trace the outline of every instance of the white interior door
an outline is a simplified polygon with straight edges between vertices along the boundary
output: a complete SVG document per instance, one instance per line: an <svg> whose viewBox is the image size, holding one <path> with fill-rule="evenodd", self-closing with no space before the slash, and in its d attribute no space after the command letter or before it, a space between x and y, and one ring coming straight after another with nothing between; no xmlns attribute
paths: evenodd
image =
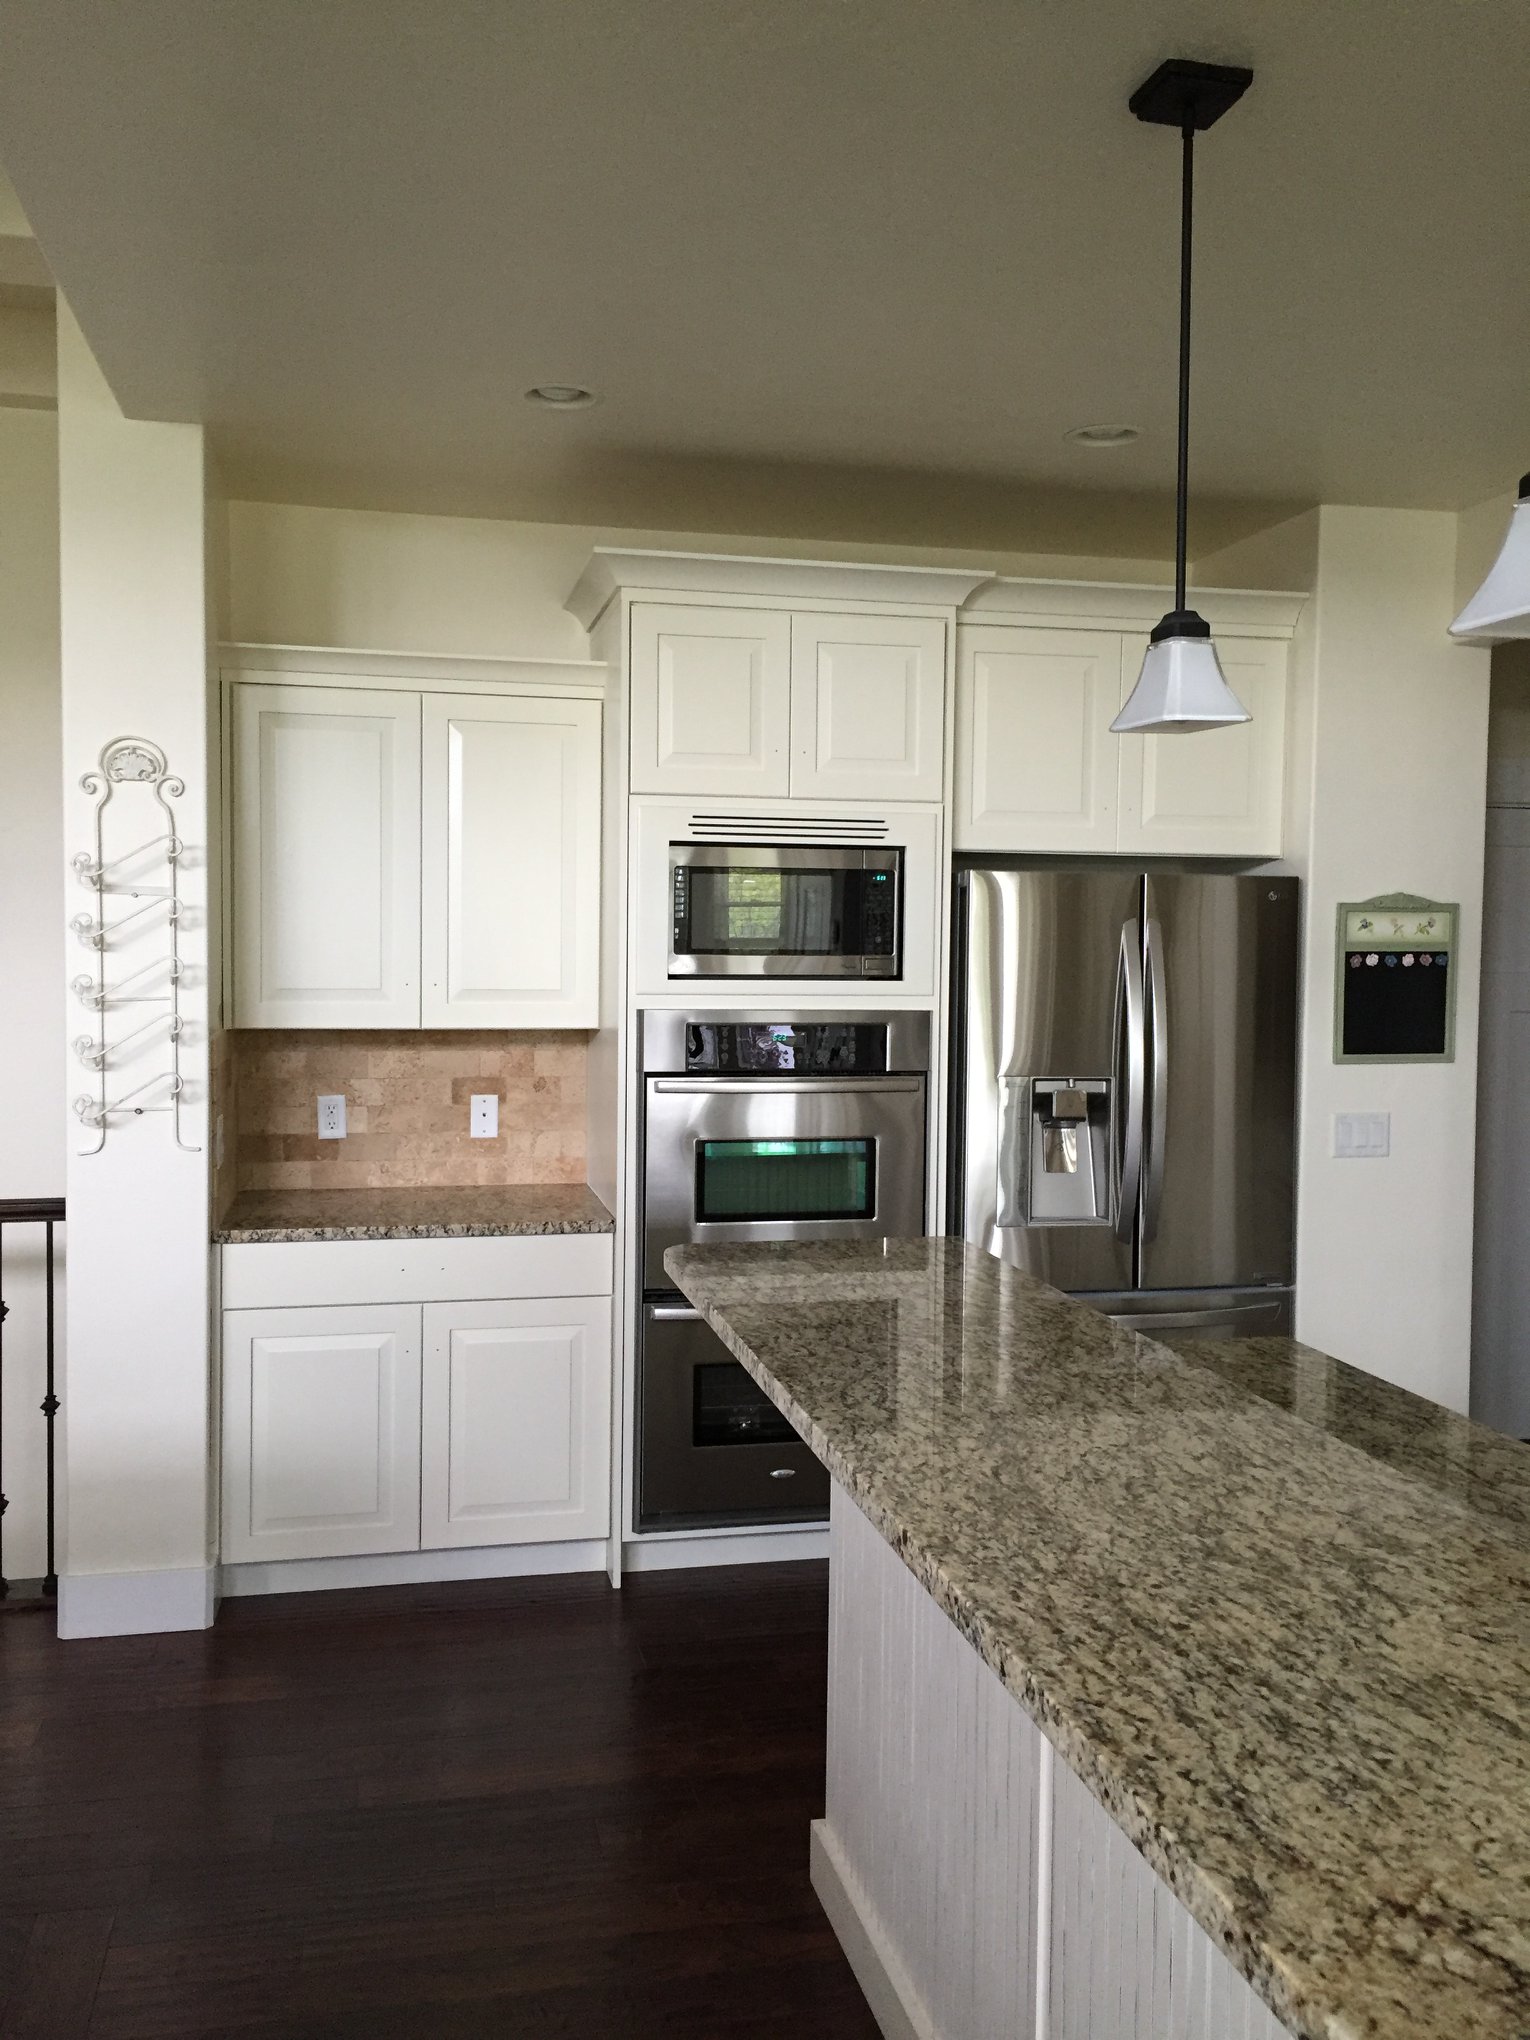
<svg viewBox="0 0 1530 2040"><path fill-rule="evenodd" d="M719 606L636 603L630 612L631 782L632 792L784 797L789 787L788 739L791 686L791 620L785 612Z"/></svg>
<svg viewBox="0 0 1530 2040"><path fill-rule="evenodd" d="M240 1027L416 1027L419 1023L419 879L420 701L417 693L241 682L233 690L234 773L232 850L233 1024Z"/></svg>
<svg viewBox="0 0 1530 2040"><path fill-rule="evenodd" d="M1275 856L1281 855L1286 719L1287 646L1283 641L1219 639L1217 649L1227 681L1251 716L1250 722L1197 733L1121 738L1120 848L1128 853ZM1123 666L1121 700L1136 682L1147 641L1128 639Z"/></svg>
<svg viewBox="0 0 1530 2040"><path fill-rule="evenodd" d="M405 1551L419 1548L420 1309L417 1305L233 1311L223 1315L223 1560L238 1562Z"/></svg>
<svg viewBox="0 0 1530 2040"><path fill-rule="evenodd" d="M591 700L428 695L424 701L422 857L423 1020L426 1027L594 1027L598 1025L601 704Z"/></svg>
<svg viewBox="0 0 1530 2040"><path fill-rule="evenodd" d="M601 1297L426 1305L423 1407L422 1542L428 1548L605 1537L609 1524L611 1314L609 1299Z"/></svg>
<svg viewBox="0 0 1530 2040"><path fill-rule="evenodd" d="M937 801L943 797L946 626L940 619L797 613L792 617L791 792L794 797Z"/></svg>
<svg viewBox="0 0 1530 2040"><path fill-rule="evenodd" d="M1117 782L1120 742L1109 729L1120 703L1122 649L1118 633L968 624L958 631L954 848L961 850L1113 853L1117 846Z"/></svg>

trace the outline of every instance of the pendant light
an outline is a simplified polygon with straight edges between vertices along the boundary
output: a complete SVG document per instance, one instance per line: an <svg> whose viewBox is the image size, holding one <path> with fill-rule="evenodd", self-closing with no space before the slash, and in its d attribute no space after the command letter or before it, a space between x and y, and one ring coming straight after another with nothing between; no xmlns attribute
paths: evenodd
<svg viewBox="0 0 1530 2040"><path fill-rule="evenodd" d="M1253 79L1251 70L1178 59L1165 61L1132 95L1128 108L1142 121L1179 129L1182 143L1175 607L1155 626L1136 686L1110 728L1116 733L1187 733L1247 722L1252 719L1226 682L1207 622L1187 605L1186 585L1193 165L1194 134L1212 126L1241 96Z"/></svg>
<svg viewBox="0 0 1530 2040"><path fill-rule="evenodd" d="M1450 626L1450 635L1456 639L1492 642L1530 638L1530 474L1519 481L1517 497L1499 554L1480 588Z"/></svg>

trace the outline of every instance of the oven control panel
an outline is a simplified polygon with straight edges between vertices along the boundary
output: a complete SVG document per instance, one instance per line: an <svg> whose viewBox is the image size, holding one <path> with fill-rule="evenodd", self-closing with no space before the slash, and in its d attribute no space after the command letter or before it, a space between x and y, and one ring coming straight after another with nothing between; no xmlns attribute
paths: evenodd
<svg viewBox="0 0 1530 2040"><path fill-rule="evenodd" d="M684 1069L689 1073L756 1075L879 1075L887 1071L887 1030L885 1025L844 1022L688 1022L684 1029Z"/></svg>

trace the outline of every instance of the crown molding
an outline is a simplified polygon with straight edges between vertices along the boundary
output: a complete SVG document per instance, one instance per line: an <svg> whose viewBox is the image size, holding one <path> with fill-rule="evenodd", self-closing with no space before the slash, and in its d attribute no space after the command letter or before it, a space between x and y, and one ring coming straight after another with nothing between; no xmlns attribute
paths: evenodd
<svg viewBox="0 0 1530 2040"><path fill-rule="evenodd" d="M598 547L564 604L588 631L620 593L752 596L791 602L840 601L907 607L957 608L992 575L986 570L901 566L871 563L755 557Z"/></svg>

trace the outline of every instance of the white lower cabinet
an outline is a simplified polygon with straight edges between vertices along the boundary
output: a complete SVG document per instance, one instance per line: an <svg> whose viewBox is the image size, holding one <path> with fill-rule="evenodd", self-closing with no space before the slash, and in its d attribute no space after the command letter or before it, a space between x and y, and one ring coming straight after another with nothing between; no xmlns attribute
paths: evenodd
<svg viewBox="0 0 1530 2040"><path fill-rule="evenodd" d="M307 1302L223 1312L222 1559L231 1564L600 1539L609 1530L611 1355L610 1240L588 1236L547 1243L546 1265L581 1286L605 1256L602 1293L498 1298L377 1303ZM268 1296L281 1285L286 1261L250 1264L251 1255L315 1257L310 1288L335 1290L347 1280L345 1256L355 1252L358 1284L372 1267L358 1246L246 1247L225 1250L226 1280ZM441 1242L439 1273L422 1262L424 1298L453 1265L453 1249L532 1247L531 1240ZM473 1256L462 1253L464 1288L472 1287ZM413 1265L408 1251L399 1255L402 1275Z"/></svg>
<svg viewBox="0 0 1530 2040"><path fill-rule="evenodd" d="M425 1306L421 1452L421 1542L426 1549L605 1536L608 1526L608 1460L611 1329L609 1301L605 1297L435 1304Z"/></svg>
<svg viewBox="0 0 1530 2040"><path fill-rule="evenodd" d="M224 1317L224 1424L223 1557L233 1562L397 1552L419 1547L421 1326L417 1306L350 1307L231 1311Z"/></svg>

